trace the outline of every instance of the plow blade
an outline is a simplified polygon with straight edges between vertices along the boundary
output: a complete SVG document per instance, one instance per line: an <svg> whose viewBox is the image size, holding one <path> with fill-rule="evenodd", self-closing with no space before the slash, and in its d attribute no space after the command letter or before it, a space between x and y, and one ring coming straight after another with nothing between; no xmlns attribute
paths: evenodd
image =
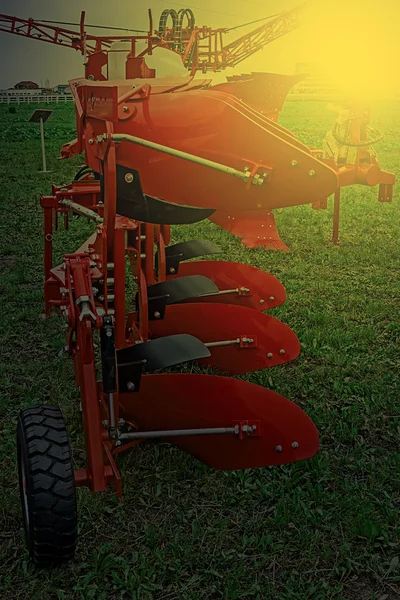
<svg viewBox="0 0 400 600"><path fill-rule="evenodd" d="M174 203L165 201L157 197L150 196L143 193L139 173L122 165L117 164L117 204L116 208L119 215L134 219L143 222L155 224L192 224L198 222L207 218L214 213L214 209L211 209ZM102 191L104 186L103 176L100 177Z"/></svg>
<svg viewBox="0 0 400 600"><path fill-rule="evenodd" d="M247 382L218 376L182 374L143 375L140 391L132 394L120 393L121 417L136 423L140 431L168 430L225 427L244 423L256 427L256 431L246 436L224 435L168 437L167 440L214 469L233 470L285 464L309 458L315 455L319 447L319 438L317 430L310 418L296 405L277 393Z"/></svg>
<svg viewBox="0 0 400 600"><path fill-rule="evenodd" d="M169 274L178 273L180 262L212 254L219 254L223 251L215 244L207 240L190 240L192 241L183 242L165 247L166 271ZM159 258L157 253L155 259L156 266L158 264Z"/></svg>
<svg viewBox="0 0 400 600"><path fill-rule="evenodd" d="M203 294L217 293L218 289L212 280L199 274L193 274L193 275L181 277L175 280L168 280L148 286L147 293L149 301L162 297L166 297L166 304L172 304L182 302L189 299L194 299Z"/></svg>
<svg viewBox="0 0 400 600"><path fill-rule="evenodd" d="M227 77L227 82L212 86L211 90L221 91L237 97L274 121L276 121L283 106L287 95L290 89L300 81L304 79L304 75L286 75L270 73L253 73L246 75L238 75Z"/></svg>
<svg viewBox="0 0 400 600"><path fill-rule="evenodd" d="M230 233L242 239L242 244L249 248L260 247L288 252L289 248L280 238L273 213L267 210L257 211L230 211L229 214L219 210L208 219L213 222Z"/></svg>
<svg viewBox="0 0 400 600"><path fill-rule="evenodd" d="M196 304L174 305L166 307L164 319L151 322L150 329L151 339L183 333L189 334L202 341L211 352L211 356L198 361L202 364L217 368L222 372L233 374L241 374L279 365L296 359L300 353L300 344L298 339L288 326L271 316L248 308L232 305L197 303Z"/></svg>
<svg viewBox="0 0 400 600"><path fill-rule="evenodd" d="M165 369L180 364L209 356L209 351L201 341L192 336L185 334L164 337L157 340L140 343L121 349L117 351L117 360L118 368L127 368L143 362L143 370L149 372Z"/></svg>
<svg viewBox="0 0 400 600"><path fill-rule="evenodd" d="M262 311L281 305L286 300L286 292L284 287L273 275L250 265L225 261L206 261L201 260L179 264L179 275L168 276L168 280L190 275L202 275L211 280L219 288L219 293L206 295L195 299L196 302L208 302L238 305Z"/></svg>

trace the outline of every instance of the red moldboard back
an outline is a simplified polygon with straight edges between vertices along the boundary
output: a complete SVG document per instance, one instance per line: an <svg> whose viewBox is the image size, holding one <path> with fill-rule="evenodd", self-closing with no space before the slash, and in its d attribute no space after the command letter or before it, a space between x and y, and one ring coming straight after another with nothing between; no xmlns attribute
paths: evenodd
<svg viewBox="0 0 400 600"><path fill-rule="evenodd" d="M167 306L163 320L150 321L149 326L151 339L184 333L190 334L199 339L205 344L223 341L233 341L240 339L253 340L242 343L209 348L211 356L198 362L202 364L217 368L223 373L240 374L280 365L296 359L300 353L300 341L289 327L277 319L267 314L244 307L226 304L190 303L192 304L178 304Z"/></svg>
<svg viewBox="0 0 400 600"><path fill-rule="evenodd" d="M221 291L245 287L250 292L242 295L234 294L196 298L194 302L207 302L229 304L234 304L262 311L282 305L286 298L286 291L281 282L272 275L251 265L218 260L214 261L201 260L180 263L178 275L169 275L167 279L191 275L202 275L212 280Z"/></svg>
<svg viewBox="0 0 400 600"><path fill-rule="evenodd" d="M319 446L319 438L317 430L310 418L297 406L279 394L248 382L231 378L205 375L177 374L143 375L139 393L120 393L121 417L135 422L142 431L220 427L231 427L242 421L257 425L258 436L250 436L241 440L233 434L167 438L169 441L214 469L233 470L285 464L309 458L317 453Z"/></svg>

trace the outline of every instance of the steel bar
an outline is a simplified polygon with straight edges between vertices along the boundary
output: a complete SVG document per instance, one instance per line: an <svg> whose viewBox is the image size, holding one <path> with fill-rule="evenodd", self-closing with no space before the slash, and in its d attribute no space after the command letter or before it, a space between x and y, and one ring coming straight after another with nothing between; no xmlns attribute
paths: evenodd
<svg viewBox="0 0 400 600"><path fill-rule="evenodd" d="M70 200L66 199L61 199L59 202L60 205L68 208L77 214L84 216L98 223L103 223L103 218L98 215L97 213L74 202Z"/></svg>
<svg viewBox="0 0 400 600"><path fill-rule="evenodd" d="M41 172L45 173L49 171L47 171L46 158L45 148L44 131L44 122L42 118L40 118L40 129L41 143L42 151L43 171Z"/></svg>
<svg viewBox="0 0 400 600"><path fill-rule="evenodd" d="M210 428L198 429L184 429L176 430L154 431L146 431L131 433L124 433L119 436L118 440L128 440L152 438L170 437L189 436L210 435L239 434L239 426L237 425L233 427ZM249 433L256 430L256 426L254 425L250 427L243 424L242 429L243 433Z"/></svg>
<svg viewBox="0 0 400 600"><path fill-rule="evenodd" d="M333 240L334 246L338 244L339 233L340 211L340 188L337 188L339 189L335 192L334 199L334 206L333 229Z"/></svg>
<svg viewBox="0 0 400 600"><path fill-rule="evenodd" d="M226 346L239 345L240 343L240 338L236 338L238 339L232 340L219 341L206 343L204 345L209 348Z"/></svg>
<svg viewBox="0 0 400 600"><path fill-rule="evenodd" d="M160 144L134 136L127 134L112 134L111 139L116 142L120 142L125 141L155 150L210 168L239 178L245 181L248 181L250 177L250 171L240 171L229 166L188 153ZM264 183L262 179L257 180L258 184Z"/></svg>

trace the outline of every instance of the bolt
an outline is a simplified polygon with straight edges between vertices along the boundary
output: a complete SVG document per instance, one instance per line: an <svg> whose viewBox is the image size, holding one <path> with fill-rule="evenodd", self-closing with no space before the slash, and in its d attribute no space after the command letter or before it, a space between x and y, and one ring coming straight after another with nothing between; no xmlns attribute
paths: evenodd
<svg viewBox="0 0 400 600"><path fill-rule="evenodd" d="M264 172L262 176L265 180L266 179L269 177L269 173L265 172L265 174Z"/></svg>
<svg viewBox="0 0 400 600"><path fill-rule="evenodd" d="M308 174L309 174L310 177L315 177L316 173L314 170L310 170Z"/></svg>
<svg viewBox="0 0 400 600"><path fill-rule="evenodd" d="M282 447L281 445L277 445L275 449L277 451L275 452L280 452L282 451Z"/></svg>
<svg viewBox="0 0 400 600"><path fill-rule="evenodd" d="M111 330L107 330L106 335L108 337L112 337L112 332Z"/></svg>
<svg viewBox="0 0 400 600"><path fill-rule="evenodd" d="M299 445L298 442L294 441L293 443L292 441L292 448L296 449L296 447L297 449Z"/></svg>
<svg viewBox="0 0 400 600"><path fill-rule="evenodd" d="M135 389L135 384L133 382L129 381L127 383L127 387L128 391L134 391Z"/></svg>
<svg viewBox="0 0 400 600"><path fill-rule="evenodd" d="M285 350L284 349L280 349L280 354L283 355L285 354Z"/></svg>
<svg viewBox="0 0 400 600"><path fill-rule="evenodd" d="M260 302L260 304L264 304L265 302L265 300L261 299Z"/></svg>
<svg viewBox="0 0 400 600"><path fill-rule="evenodd" d="M250 171L251 170L247 167L244 167L244 172L246 173Z"/></svg>
<svg viewBox="0 0 400 600"><path fill-rule="evenodd" d="M127 173L125 176L125 181L129 184L133 182L134 178L133 174L131 173Z"/></svg>
<svg viewBox="0 0 400 600"><path fill-rule="evenodd" d="M123 106L123 110L124 112L128 112L128 110L129 110L127 106Z"/></svg>
<svg viewBox="0 0 400 600"><path fill-rule="evenodd" d="M159 311L157 311L154 313L154 317L158 319L158 317L159 319L161 315Z"/></svg>
<svg viewBox="0 0 400 600"><path fill-rule="evenodd" d="M298 164L299 163L295 160L293 160L290 162L290 166L292 167L296 167Z"/></svg>
<svg viewBox="0 0 400 600"><path fill-rule="evenodd" d="M276 300L275 299L274 296L270 296L269 300L272 301Z"/></svg>
<svg viewBox="0 0 400 600"><path fill-rule="evenodd" d="M91 137L88 141L89 146L90 145L93 145L94 141Z"/></svg>
<svg viewBox="0 0 400 600"><path fill-rule="evenodd" d="M273 355L270 351L267 355L268 358L272 358L273 356Z"/></svg>
<svg viewBox="0 0 400 600"><path fill-rule="evenodd" d="M175 268L172 267L169 269L170 273L174 274L176 272Z"/></svg>
<svg viewBox="0 0 400 600"><path fill-rule="evenodd" d="M115 447L120 447L122 444L123 443L119 440L117 440L115 445L117 446Z"/></svg>

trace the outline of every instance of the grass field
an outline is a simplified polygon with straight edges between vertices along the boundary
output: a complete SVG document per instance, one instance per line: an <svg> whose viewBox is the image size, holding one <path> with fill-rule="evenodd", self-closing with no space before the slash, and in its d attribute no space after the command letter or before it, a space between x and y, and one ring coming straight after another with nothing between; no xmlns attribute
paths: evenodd
<svg viewBox="0 0 400 600"><path fill-rule="evenodd" d="M46 125L49 175L38 174L41 159L38 127L25 122L31 110L21 106L14 116L0 106L0 296L1 458L0 481L0 600L94 599L98 600L137 599L193 600L197 599L348 600L394 600L400 598L400 383L400 242L399 186L392 204L378 204L376 189L360 187L343 191L340 246L331 246L332 201L327 211L313 211L309 205L276 212L281 238L292 248L290 254L241 247L239 241L209 222L173 230L174 241L204 237L220 242L226 257L268 270L282 281L287 291L287 303L272 312L295 331L302 343L302 355L294 363L249 375L248 380L271 388L299 404L314 421L321 435L321 449L314 459L283 467L225 473L213 471L167 444L143 445L119 459L125 491L120 504L112 493L94 495L79 489L79 545L75 561L52 571L34 571L25 550L17 484L15 428L19 408L48 401L61 406L67 421L76 462L82 462L83 440L72 362L64 352L64 321L57 315L42 319L42 218L38 200L41 193L50 193L52 183L68 183L81 163L79 158L66 163L55 160L62 144L75 137L73 106L55 106L53 115ZM288 102L280 120L305 143L319 147L335 116L323 103ZM381 166L400 175L400 103L388 102L373 106L373 125L386 135L377 148ZM68 231L57 234L55 246L59 260L63 251L73 251L92 229L80 219Z"/></svg>

